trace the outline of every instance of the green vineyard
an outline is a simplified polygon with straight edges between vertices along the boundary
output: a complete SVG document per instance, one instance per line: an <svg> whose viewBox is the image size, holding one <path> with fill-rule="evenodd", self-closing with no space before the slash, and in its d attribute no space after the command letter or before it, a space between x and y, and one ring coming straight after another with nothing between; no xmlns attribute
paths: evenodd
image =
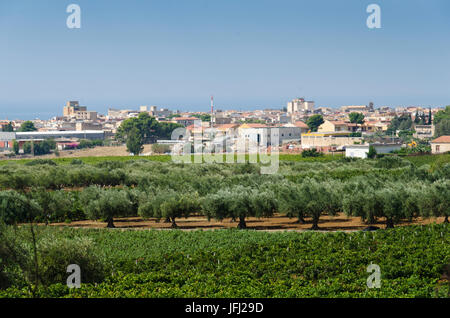
<svg viewBox="0 0 450 318"><path fill-rule="evenodd" d="M37 289L34 295L42 297L370 297L449 297L448 267L450 260L450 228L446 225L428 225L403 227L385 231L345 233L341 232L328 233L308 232L303 233L283 232L271 233L265 232L230 230L185 232L180 230L168 231L136 231L41 228L37 231L41 239L43 257L39 265L42 269L41 277L46 286ZM81 261L82 286L78 289L70 289L64 284L67 276L64 264ZM32 297L29 289L20 277L16 277L15 286L0 291L0 297ZM381 288L367 288L367 280L370 274L366 270L369 264L379 264L381 273ZM25 226L19 230L21 235L26 235L27 230Z"/></svg>
<svg viewBox="0 0 450 318"><path fill-rule="evenodd" d="M7 163L0 166L0 297L444 297L449 297L450 234L447 223L450 212L450 163L445 155L408 158L388 156L374 160L358 160L339 157L324 157L319 160L292 160L282 159L277 173L270 175L260 174L260 164L178 164L147 159L131 160L76 159L69 162L46 160ZM348 218L359 218L365 227L383 224L383 229L375 231L319 232L255 231L251 219L270 219L276 216L287 222L307 224L309 230L323 230L323 219L343 214ZM177 223L192 217L225 222L238 229L199 231L177 230ZM151 223L169 223L174 230L127 230L113 229L117 223L126 224L130 217ZM70 289L66 286L68 264L77 264L81 267L82 288ZM372 264L379 266L381 274L381 288L368 288L367 281L370 274L366 269ZM71 222L85 220L101 221L107 229L73 228Z"/></svg>

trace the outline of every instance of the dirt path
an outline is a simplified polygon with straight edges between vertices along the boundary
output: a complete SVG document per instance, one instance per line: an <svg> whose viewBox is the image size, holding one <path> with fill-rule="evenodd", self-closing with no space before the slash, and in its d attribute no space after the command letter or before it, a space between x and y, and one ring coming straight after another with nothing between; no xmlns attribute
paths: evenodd
<svg viewBox="0 0 450 318"><path fill-rule="evenodd" d="M92 157L115 156L128 156L129 152L126 150L126 146L104 146L102 147L88 148L84 149L74 150L65 150L59 152L59 158L66 158L87 157ZM143 154L147 154L151 152L151 145L144 145ZM38 158L58 158L53 154L41 156Z"/></svg>
<svg viewBox="0 0 450 318"><path fill-rule="evenodd" d="M295 218L290 218L280 215L276 215L271 218L248 218L246 222L248 229L255 230L278 231L303 231L311 228L311 224L310 219L306 219L307 224L297 224ZM336 216L322 216L319 223L320 230L327 231L354 231L361 230L369 226L363 223L359 217L346 217L343 213ZM237 222L231 222L230 218L222 221L213 220L209 221L204 217L200 216L192 216L187 219L183 218L175 219L179 229L186 230L203 230L233 228L237 228ZM139 217L130 217L128 218L117 218L113 221L117 229L134 229L138 230L149 229L171 229L171 223L164 223L164 219L157 223L155 219L145 220ZM81 228L102 228L106 227L106 222L86 220L84 221L77 221L70 223L54 223L50 226L67 226ZM402 226L414 224L421 224L442 223L445 218L434 218L424 219L420 218L411 222L403 222L395 226ZM385 228L384 220L380 220L375 226Z"/></svg>

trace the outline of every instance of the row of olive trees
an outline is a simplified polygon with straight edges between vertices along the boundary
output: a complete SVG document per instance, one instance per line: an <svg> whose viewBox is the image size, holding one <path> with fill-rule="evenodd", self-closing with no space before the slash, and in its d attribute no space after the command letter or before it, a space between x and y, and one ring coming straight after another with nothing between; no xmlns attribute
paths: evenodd
<svg viewBox="0 0 450 318"><path fill-rule="evenodd" d="M215 192L221 188L237 185L251 186L276 179L287 179L301 184L305 178L312 178L323 181L333 179L343 181L347 181L359 176L381 179L388 181L409 181L414 180L433 181L450 178L450 163L443 164L435 168L425 165L418 168L406 161L399 158L392 158L386 157L374 162L361 161L351 162L310 163L300 162L282 162L278 175L260 175L260 166L248 164L215 164L187 165L168 163L150 162L145 160L133 162L104 161L94 165L83 164L78 159L73 162L78 164L66 165L56 165L53 161L47 160L31 161L25 165L10 164L0 166L0 189L7 189L24 190L33 187L43 187L47 189L53 189L87 187L91 185L108 186L137 186L143 188L150 186L171 188L178 191L187 186L191 187L202 195Z"/></svg>
<svg viewBox="0 0 450 318"><path fill-rule="evenodd" d="M307 216L312 222L312 229L318 230L321 215L334 215L342 211L348 215L361 217L368 224L374 223L381 218L386 219L386 227L392 227L401 220L411 220L416 217L444 216L447 222L449 214L450 180L441 180L431 183L417 181L409 184L401 182L382 182L378 180L367 181L362 178L348 182L330 181L318 181L307 177L302 183L295 183L284 180L277 182L251 186L236 185L223 188L213 193L202 195L195 191L177 191L166 188L149 188L145 191L131 188L104 188L97 186L91 186L79 191L47 191L43 189L34 189L25 195L12 190L0 192L0 219L7 223L24 222L32 220L49 222L88 218L105 220L109 227L114 227L113 219L117 217L138 216L169 220L176 228L176 218L187 217L192 213L196 213L220 220L228 217L239 221L238 228L246 228L245 220L249 217L270 217L276 212L292 217L297 217L300 222L304 222Z"/></svg>
<svg viewBox="0 0 450 318"><path fill-rule="evenodd" d="M416 217L420 216L425 217L444 217L447 224L450 211L450 180L439 180L431 184L416 182L407 185L402 183L386 183L379 187L374 187L368 184L364 187L353 188L353 191L344 193L342 203L342 210L348 215L360 217L369 224L375 223L378 218L383 217L386 219L386 227L391 228L401 220L411 220Z"/></svg>

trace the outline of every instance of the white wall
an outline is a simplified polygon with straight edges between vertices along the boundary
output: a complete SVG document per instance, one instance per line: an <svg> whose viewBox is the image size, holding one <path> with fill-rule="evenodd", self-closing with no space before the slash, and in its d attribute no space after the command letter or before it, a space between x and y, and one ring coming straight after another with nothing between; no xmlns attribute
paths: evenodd
<svg viewBox="0 0 450 318"><path fill-rule="evenodd" d="M363 159L367 158L367 154L369 150L369 147L364 147L352 148L346 147L345 153L345 157L361 158Z"/></svg>

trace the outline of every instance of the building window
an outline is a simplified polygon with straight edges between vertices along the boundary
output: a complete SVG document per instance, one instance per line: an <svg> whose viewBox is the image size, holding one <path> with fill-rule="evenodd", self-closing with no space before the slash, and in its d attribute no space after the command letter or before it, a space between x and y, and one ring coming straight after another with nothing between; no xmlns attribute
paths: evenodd
<svg viewBox="0 0 450 318"><path fill-rule="evenodd" d="M440 145L436 145L436 152L439 152L440 150Z"/></svg>

